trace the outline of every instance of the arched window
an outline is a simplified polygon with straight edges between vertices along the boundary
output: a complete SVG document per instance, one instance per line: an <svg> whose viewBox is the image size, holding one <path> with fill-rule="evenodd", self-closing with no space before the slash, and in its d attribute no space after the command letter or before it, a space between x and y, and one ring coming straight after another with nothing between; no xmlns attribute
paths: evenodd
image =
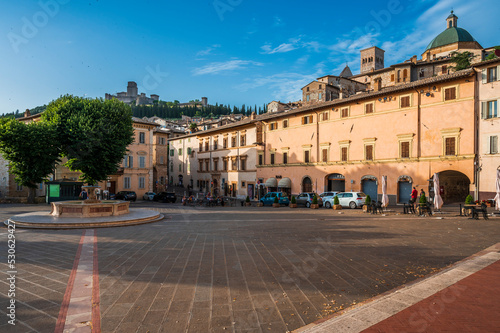
<svg viewBox="0 0 500 333"><path fill-rule="evenodd" d="M309 177L305 177L302 182L302 192L312 192L312 182L310 178Z"/></svg>

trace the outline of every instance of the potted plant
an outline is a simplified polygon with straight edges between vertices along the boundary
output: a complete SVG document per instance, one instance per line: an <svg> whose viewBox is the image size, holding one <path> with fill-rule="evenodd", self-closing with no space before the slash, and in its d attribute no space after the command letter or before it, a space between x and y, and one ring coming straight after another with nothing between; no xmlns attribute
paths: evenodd
<svg viewBox="0 0 500 333"><path fill-rule="evenodd" d="M333 206L332 206L334 210L341 210L342 208L342 207L339 203L339 201L338 196L335 196L333 200Z"/></svg>
<svg viewBox="0 0 500 333"><path fill-rule="evenodd" d="M275 208L279 208L280 207L280 203L279 202L278 196L277 195L274 199L274 202L272 206Z"/></svg>
<svg viewBox="0 0 500 333"><path fill-rule="evenodd" d="M245 201L245 205L247 206L251 206L251 204L249 196L247 194Z"/></svg>
<svg viewBox="0 0 500 333"><path fill-rule="evenodd" d="M466 197L465 201L465 205L473 205L474 201L472 196L470 194Z"/></svg>
<svg viewBox="0 0 500 333"><path fill-rule="evenodd" d="M297 205L295 196L293 196L292 195L291 200L289 207L292 208L297 208Z"/></svg>
<svg viewBox="0 0 500 333"><path fill-rule="evenodd" d="M370 195L367 195L365 199L365 202L363 206L363 212L369 212L371 207L372 202L370 201L372 201Z"/></svg>
<svg viewBox="0 0 500 333"><path fill-rule="evenodd" d="M312 203L310 207L312 209L317 209L319 208L318 199L317 195L315 193L312 200Z"/></svg>

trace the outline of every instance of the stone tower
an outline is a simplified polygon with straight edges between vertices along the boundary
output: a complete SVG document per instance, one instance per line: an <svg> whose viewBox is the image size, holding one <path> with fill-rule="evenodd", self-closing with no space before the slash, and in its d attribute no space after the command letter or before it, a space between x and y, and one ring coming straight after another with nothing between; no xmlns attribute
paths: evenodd
<svg viewBox="0 0 500 333"><path fill-rule="evenodd" d="M135 97L139 94L138 93L137 83L133 81L129 81L128 83L127 90L127 96Z"/></svg>
<svg viewBox="0 0 500 333"><path fill-rule="evenodd" d="M369 72L373 70L384 69L384 55L385 51L375 46L368 48L360 51L361 63L361 71L360 69L361 74Z"/></svg>

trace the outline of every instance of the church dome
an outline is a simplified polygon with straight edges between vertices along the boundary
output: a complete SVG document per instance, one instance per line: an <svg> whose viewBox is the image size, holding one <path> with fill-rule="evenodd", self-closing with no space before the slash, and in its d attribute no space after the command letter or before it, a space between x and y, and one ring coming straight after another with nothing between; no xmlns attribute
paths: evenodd
<svg viewBox="0 0 500 333"><path fill-rule="evenodd" d="M458 42L474 42L476 41L468 31L462 28L452 27L447 29L441 33L430 42L425 51Z"/></svg>

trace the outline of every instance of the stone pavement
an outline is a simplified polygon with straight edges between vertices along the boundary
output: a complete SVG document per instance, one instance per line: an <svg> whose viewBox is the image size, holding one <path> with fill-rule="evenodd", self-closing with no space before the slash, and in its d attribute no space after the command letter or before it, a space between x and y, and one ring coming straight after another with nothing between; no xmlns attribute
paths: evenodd
<svg viewBox="0 0 500 333"><path fill-rule="evenodd" d="M372 216L349 210L340 215L330 210L243 207L203 208L153 203L135 203L134 208L148 207L157 210L170 218L151 224L119 228L96 229L98 264L97 272L100 294L100 316L102 332L283 332L295 330L396 288L443 269L497 243L500 229L499 219L473 221L451 215L440 219L409 216ZM54 332L82 235L82 230L20 230L16 232L17 279L16 284L16 326L12 327L1 319L0 332ZM24 212L40 210L43 206L1 205L0 219ZM7 255L6 229L0 229L0 271L6 277ZM6 318L8 282L0 279L0 318Z"/></svg>

